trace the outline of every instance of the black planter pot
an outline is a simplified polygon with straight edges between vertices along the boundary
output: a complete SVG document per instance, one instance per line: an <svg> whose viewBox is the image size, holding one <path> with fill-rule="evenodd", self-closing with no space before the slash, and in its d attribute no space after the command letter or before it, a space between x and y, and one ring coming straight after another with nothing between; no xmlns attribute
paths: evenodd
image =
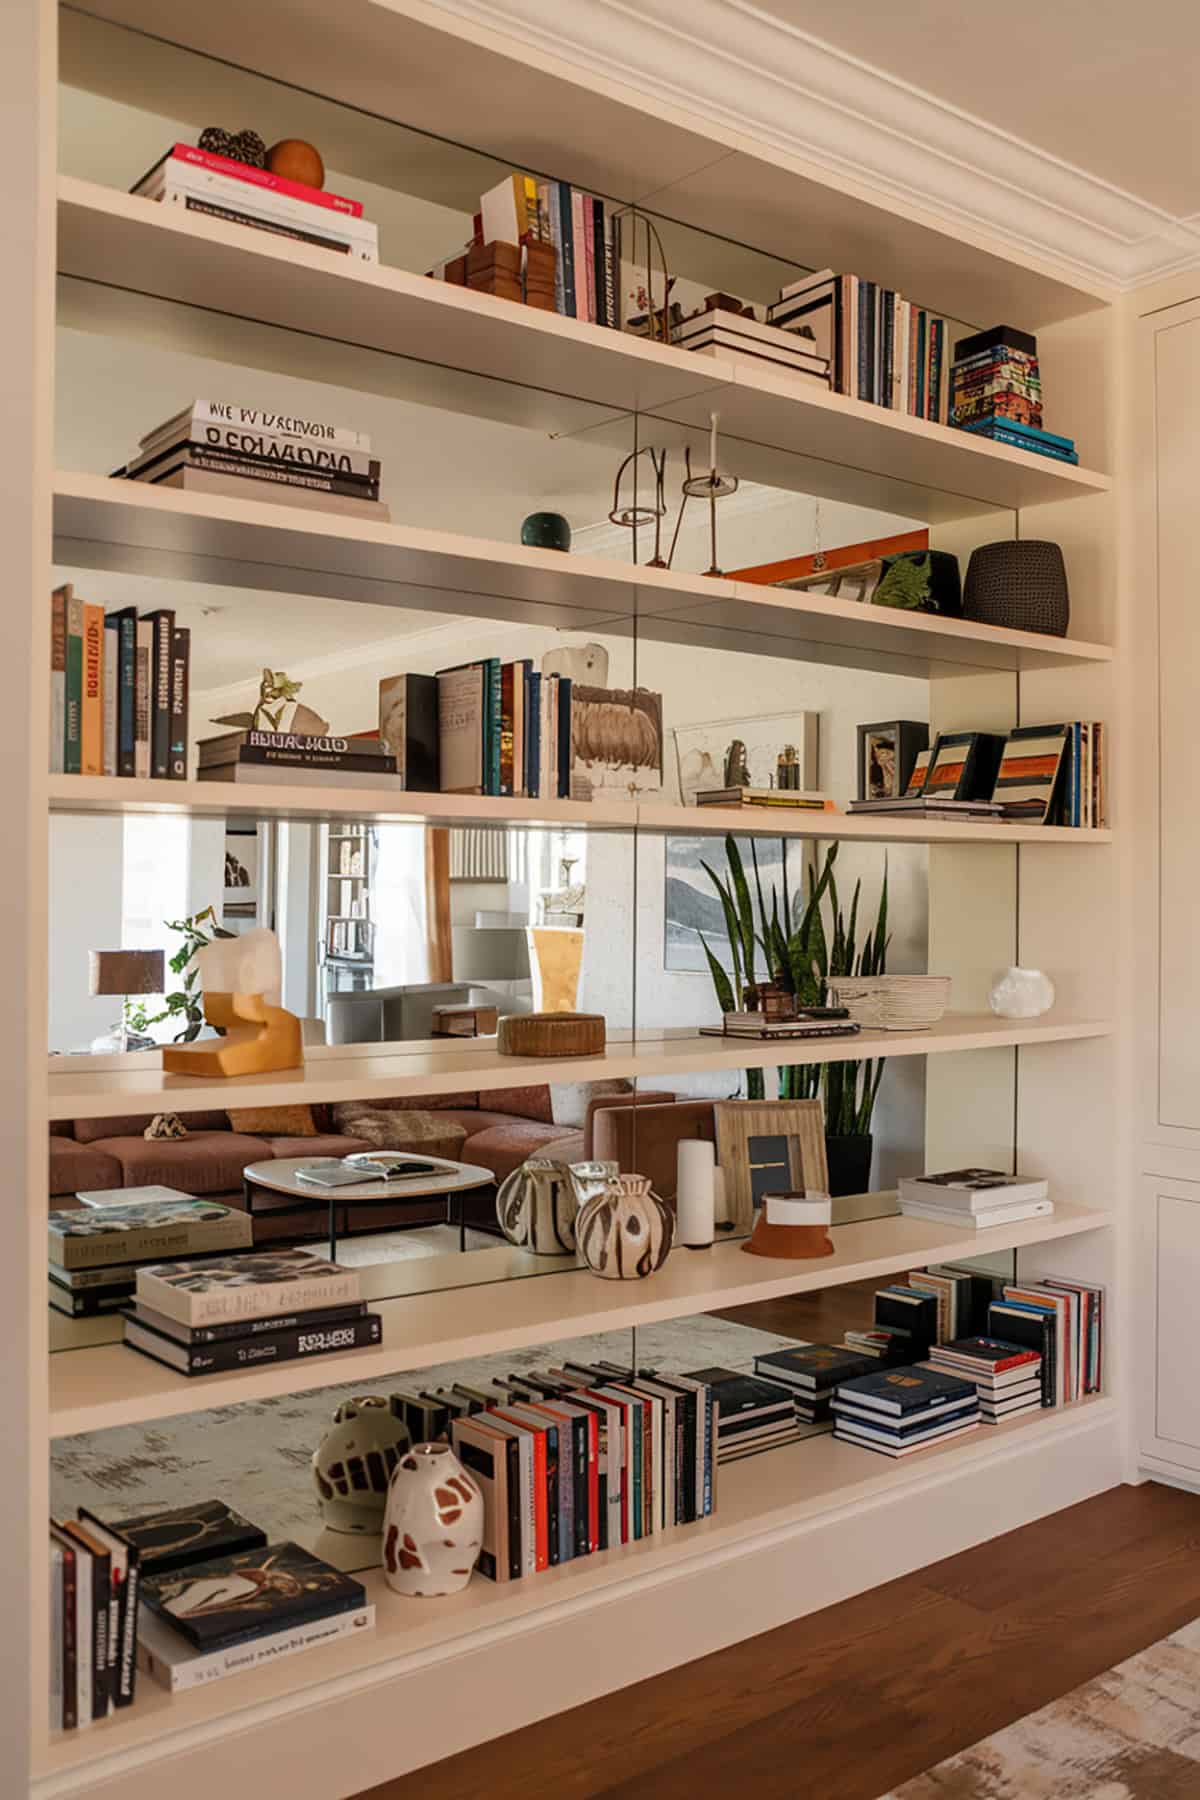
<svg viewBox="0 0 1200 1800"><path fill-rule="evenodd" d="M825 1140L831 1196L835 1197L869 1192L873 1147L873 1138L870 1134L845 1136L827 1135Z"/></svg>
<svg viewBox="0 0 1200 1800"><path fill-rule="evenodd" d="M1069 623L1069 592L1062 547L1051 541L1022 539L1002 541L978 547L971 555L965 580L962 611L965 619L1003 628L1027 630L1065 637Z"/></svg>

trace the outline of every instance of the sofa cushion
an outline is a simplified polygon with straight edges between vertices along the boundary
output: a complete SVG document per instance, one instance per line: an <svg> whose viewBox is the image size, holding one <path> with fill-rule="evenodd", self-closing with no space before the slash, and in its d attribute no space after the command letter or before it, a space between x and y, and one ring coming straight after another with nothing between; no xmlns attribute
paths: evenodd
<svg viewBox="0 0 1200 1800"><path fill-rule="evenodd" d="M368 1148L403 1151L410 1150L431 1156L456 1159L468 1129L439 1112L426 1112L415 1109L399 1111L376 1111L368 1104L361 1104L360 1109L344 1121L354 1134L366 1140ZM352 1103L346 1103L347 1113Z"/></svg>
<svg viewBox="0 0 1200 1800"><path fill-rule="evenodd" d="M103 1118L76 1119L73 1123L74 1136L78 1142L85 1143L103 1139L140 1137L155 1115L145 1114ZM229 1130L227 1115L223 1111L210 1111L180 1114L183 1123L189 1132Z"/></svg>
<svg viewBox="0 0 1200 1800"><path fill-rule="evenodd" d="M478 1108L480 1096L477 1091L462 1091L436 1095L387 1098L374 1098L368 1103L377 1110L390 1111L420 1110L473 1109ZM364 1102L337 1103L334 1109L336 1116L344 1105L360 1105Z"/></svg>
<svg viewBox="0 0 1200 1800"><path fill-rule="evenodd" d="M113 1137L100 1146L120 1163L125 1186L163 1184L199 1195L223 1193L240 1188L246 1164L271 1159L271 1150L263 1139L227 1131L193 1131L183 1140L147 1140L139 1136Z"/></svg>
<svg viewBox="0 0 1200 1800"><path fill-rule="evenodd" d="M498 1182L502 1180L531 1156L541 1154L556 1155L553 1145L576 1141L578 1133L565 1133L561 1127L530 1120L511 1118L504 1124L491 1126L467 1138L459 1154L462 1160L489 1168Z"/></svg>
<svg viewBox="0 0 1200 1800"><path fill-rule="evenodd" d="M549 1124L555 1122L552 1110L550 1088L545 1084L492 1090L480 1095L479 1099L490 1109L498 1113Z"/></svg>
<svg viewBox="0 0 1200 1800"><path fill-rule="evenodd" d="M585 1126L589 1103L597 1097L630 1094L632 1090L631 1083L625 1079L611 1079L601 1081L554 1084L550 1090L553 1122L568 1129L577 1129Z"/></svg>
<svg viewBox="0 0 1200 1800"><path fill-rule="evenodd" d="M311 1107L303 1102L269 1107L254 1107L227 1109L227 1120L233 1131L252 1135L263 1136L286 1135L293 1138L318 1136L318 1130Z"/></svg>
<svg viewBox="0 0 1200 1800"><path fill-rule="evenodd" d="M98 1190L120 1188L124 1185L122 1167L118 1160L104 1148L80 1144L71 1138L52 1133L49 1137L49 1195L54 1198L74 1194L82 1190Z"/></svg>
<svg viewBox="0 0 1200 1800"><path fill-rule="evenodd" d="M372 1147L365 1138L331 1133L320 1133L315 1136L290 1137L285 1135L267 1136L264 1141L269 1156L275 1159L341 1157L368 1150Z"/></svg>

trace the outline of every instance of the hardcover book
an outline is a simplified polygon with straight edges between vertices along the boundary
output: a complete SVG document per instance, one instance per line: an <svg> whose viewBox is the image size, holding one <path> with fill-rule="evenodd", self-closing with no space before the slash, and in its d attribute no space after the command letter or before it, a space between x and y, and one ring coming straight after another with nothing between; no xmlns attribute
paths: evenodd
<svg viewBox="0 0 1200 1800"><path fill-rule="evenodd" d="M210 1560L196 1566L142 1577L143 1603L151 1613L182 1635L198 1650L215 1651L315 1620L364 1609L367 1596L362 1585L293 1542L283 1542Z"/></svg>
<svg viewBox="0 0 1200 1800"><path fill-rule="evenodd" d="M873 1366L872 1359L849 1350L844 1346L810 1344L755 1356L755 1368L757 1373L771 1379L808 1390L824 1390L867 1373Z"/></svg>
<svg viewBox="0 0 1200 1800"><path fill-rule="evenodd" d="M395 761L397 775L405 789L420 792L436 792L440 790L438 680L437 676L407 672L380 680L378 710L380 741Z"/></svg>
<svg viewBox="0 0 1200 1800"><path fill-rule="evenodd" d="M913 1366L876 1371L839 1384L838 1399L897 1418L932 1410L945 1408L976 1398L974 1384L951 1375L930 1369Z"/></svg>
<svg viewBox="0 0 1200 1800"><path fill-rule="evenodd" d="M217 1202L188 1198L174 1200L137 1202L50 1212L48 1224L48 1251L51 1264L70 1271L180 1254L243 1249L252 1243L252 1223L246 1214Z"/></svg>
<svg viewBox="0 0 1200 1800"><path fill-rule="evenodd" d="M171 1508L157 1507L145 1512L123 1515L117 1508L106 1508L96 1516L99 1523L137 1549L142 1574L163 1574L189 1565L242 1552L256 1551L267 1544L266 1534L221 1500L211 1499ZM93 1516L85 1508L81 1516Z"/></svg>
<svg viewBox="0 0 1200 1800"><path fill-rule="evenodd" d="M160 1686L175 1694L278 1660L284 1656L319 1647L373 1628L375 1621L375 1606L368 1606L296 1625L225 1649L203 1652L192 1648L180 1634L145 1609L142 1613L137 1650L138 1663Z"/></svg>
<svg viewBox="0 0 1200 1800"><path fill-rule="evenodd" d="M271 1332L214 1343L180 1343L172 1336L154 1329L138 1318L126 1317L124 1343L189 1377L236 1371L240 1369L350 1350L380 1343L382 1334L381 1316L369 1313L335 1323L306 1323Z"/></svg>
<svg viewBox="0 0 1200 1800"><path fill-rule="evenodd" d="M359 1273L295 1248L191 1261L162 1262L139 1270L137 1278L137 1304L193 1327L237 1319L249 1319L350 1303L360 1299Z"/></svg>
<svg viewBox="0 0 1200 1800"><path fill-rule="evenodd" d="M775 1417L781 1410L790 1416L794 1409L794 1397L791 1389L778 1383L719 1367L713 1367L689 1372L689 1378L712 1388L719 1407L718 1435L724 1437L741 1421Z"/></svg>

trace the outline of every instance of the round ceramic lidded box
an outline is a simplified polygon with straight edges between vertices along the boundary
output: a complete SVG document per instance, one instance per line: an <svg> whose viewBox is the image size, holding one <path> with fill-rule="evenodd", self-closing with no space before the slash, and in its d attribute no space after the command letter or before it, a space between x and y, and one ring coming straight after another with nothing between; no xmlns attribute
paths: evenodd
<svg viewBox="0 0 1200 1800"><path fill-rule="evenodd" d="M576 1236L580 1256L592 1273L606 1279L642 1279L651 1275L664 1265L674 1239L674 1217L669 1207L652 1191L649 1178L634 1174L616 1174L607 1181L603 1190L581 1206L576 1219Z"/></svg>
<svg viewBox="0 0 1200 1800"><path fill-rule="evenodd" d="M432 1597L456 1593L468 1584L482 1545L484 1510L483 1496L451 1448L442 1442L416 1446L403 1455L393 1471L387 1497L383 1542L383 1565L386 1582L393 1591L411 1597Z"/></svg>

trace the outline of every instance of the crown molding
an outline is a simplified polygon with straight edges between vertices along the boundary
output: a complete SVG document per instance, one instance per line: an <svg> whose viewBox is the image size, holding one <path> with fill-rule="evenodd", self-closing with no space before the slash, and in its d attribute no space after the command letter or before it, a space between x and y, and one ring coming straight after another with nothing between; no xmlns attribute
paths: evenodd
<svg viewBox="0 0 1200 1800"><path fill-rule="evenodd" d="M1200 217L1178 218L852 57L740 0L531 0L433 0L423 9L512 39L514 57L534 47L544 55L619 82L645 103L669 103L759 144L876 190L880 199L919 207L937 216L948 230L967 225L1041 258L1071 277L1126 292L1200 264ZM670 186L639 196L669 212Z"/></svg>

